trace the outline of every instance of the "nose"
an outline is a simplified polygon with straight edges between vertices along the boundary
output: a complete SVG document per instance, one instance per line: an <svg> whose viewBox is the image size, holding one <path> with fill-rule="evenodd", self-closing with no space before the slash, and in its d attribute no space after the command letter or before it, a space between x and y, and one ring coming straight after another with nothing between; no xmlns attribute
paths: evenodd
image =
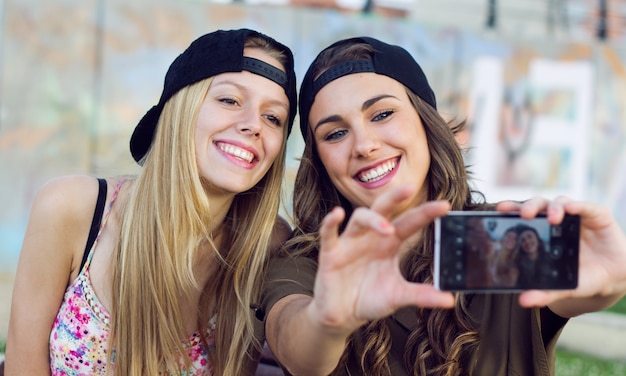
<svg viewBox="0 0 626 376"><path fill-rule="evenodd" d="M262 126L262 116L260 112L253 109L249 109L245 111L237 125L237 128L240 133L245 134L252 136L257 137L261 134Z"/></svg>
<svg viewBox="0 0 626 376"><path fill-rule="evenodd" d="M353 156L356 158L366 158L372 155L376 151L380 148L380 141L374 130L364 126L358 127L353 127L352 132L354 133L354 137Z"/></svg>

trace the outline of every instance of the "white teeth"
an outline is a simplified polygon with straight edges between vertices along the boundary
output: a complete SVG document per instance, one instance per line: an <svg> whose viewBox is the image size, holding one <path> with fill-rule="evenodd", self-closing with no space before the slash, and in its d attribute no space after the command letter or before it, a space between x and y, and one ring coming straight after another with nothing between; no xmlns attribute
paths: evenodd
<svg viewBox="0 0 626 376"><path fill-rule="evenodd" d="M382 164L377 167L359 175L358 179L364 182L370 182L375 181L380 179L394 169L397 165L397 161L393 160L394 161L389 161Z"/></svg>
<svg viewBox="0 0 626 376"><path fill-rule="evenodd" d="M249 163L253 160L254 156L252 153L246 150L242 149L230 144L225 144L221 143L217 146L224 152L246 161Z"/></svg>

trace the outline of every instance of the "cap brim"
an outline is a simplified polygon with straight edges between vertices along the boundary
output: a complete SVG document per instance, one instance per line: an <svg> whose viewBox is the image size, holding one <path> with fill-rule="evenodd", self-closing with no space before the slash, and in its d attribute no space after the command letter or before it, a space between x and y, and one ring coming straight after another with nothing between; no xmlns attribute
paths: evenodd
<svg viewBox="0 0 626 376"><path fill-rule="evenodd" d="M162 106L157 105L152 107L142 118L134 130L130 140L130 151L135 161L141 164L140 162L148 151L151 146L158 120L162 110Z"/></svg>

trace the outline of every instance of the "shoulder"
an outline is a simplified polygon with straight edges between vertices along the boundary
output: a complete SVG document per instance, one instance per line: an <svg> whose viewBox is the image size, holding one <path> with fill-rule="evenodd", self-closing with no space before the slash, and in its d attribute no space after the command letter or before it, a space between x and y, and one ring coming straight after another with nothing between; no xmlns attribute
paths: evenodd
<svg viewBox="0 0 626 376"><path fill-rule="evenodd" d="M31 211L31 221L45 221L50 226L63 231L65 236L76 234L89 227L93 215L98 192L98 182L96 178L90 176L74 175L54 178L45 183L36 194L33 201Z"/></svg>
<svg viewBox="0 0 626 376"><path fill-rule="evenodd" d="M54 178L45 183L36 194L33 200L29 221L29 226L32 230L29 235L38 239L44 243L49 241L51 245L61 246L70 251L73 258L81 255L85 246L95 209L98 193L98 181L95 177L84 175L74 175Z"/></svg>
<svg viewBox="0 0 626 376"><path fill-rule="evenodd" d="M67 175L53 178L47 181L39 190L36 197L54 197L58 199L67 194L78 194L82 196L87 193L93 193L94 199L97 194L98 178L86 175Z"/></svg>
<svg viewBox="0 0 626 376"><path fill-rule="evenodd" d="M66 176L52 179L45 183L37 192L33 200L27 227L20 255L20 264L17 269L24 269L30 277L55 273L60 285L66 283L68 276L79 264L86 242L95 206L98 189L97 179L86 176Z"/></svg>
<svg viewBox="0 0 626 376"><path fill-rule="evenodd" d="M34 198L32 208L33 214L52 215L48 218L70 219L76 216L80 217L83 211L88 207L92 210L98 194L98 183L96 178L88 176L82 176L76 175L58 177L50 180L41 187Z"/></svg>

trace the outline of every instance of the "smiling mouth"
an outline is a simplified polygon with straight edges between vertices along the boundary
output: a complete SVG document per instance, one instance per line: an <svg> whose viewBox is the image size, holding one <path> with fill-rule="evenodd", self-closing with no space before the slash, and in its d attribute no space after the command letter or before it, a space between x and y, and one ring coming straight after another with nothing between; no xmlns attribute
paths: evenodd
<svg viewBox="0 0 626 376"><path fill-rule="evenodd" d="M398 158L383 163L374 168L362 172L357 175L357 179L362 182L367 183L373 182L381 179L395 169L398 163Z"/></svg>
<svg viewBox="0 0 626 376"><path fill-rule="evenodd" d="M250 163L254 160L254 155L250 152L244 149L235 146L231 144L221 143L216 144L220 150L228 154L247 162Z"/></svg>

